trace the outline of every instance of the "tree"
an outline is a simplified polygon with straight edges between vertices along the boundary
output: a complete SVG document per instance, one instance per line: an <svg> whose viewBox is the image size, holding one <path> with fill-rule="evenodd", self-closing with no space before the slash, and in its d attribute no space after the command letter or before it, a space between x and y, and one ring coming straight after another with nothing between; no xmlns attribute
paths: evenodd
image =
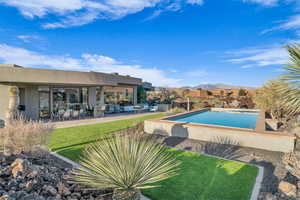
<svg viewBox="0 0 300 200"><path fill-rule="evenodd" d="M207 90L207 95L210 96L214 94L210 91L208 90Z"/></svg>
<svg viewBox="0 0 300 200"><path fill-rule="evenodd" d="M238 93L239 96L246 96L247 94L246 90L242 89L240 89Z"/></svg>
<svg viewBox="0 0 300 200"><path fill-rule="evenodd" d="M221 89L220 94L223 98L224 94L224 91L222 90Z"/></svg>
<svg viewBox="0 0 300 200"><path fill-rule="evenodd" d="M278 119L276 120L282 119L287 112L284 105L282 92L281 94L282 89L287 87L286 83L280 80L273 80L275 81L270 81L263 86L254 97L254 102L258 108L259 108L265 111L271 115L273 119Z"/></svg>
<svg viewBox="0 0 300 200"><path fill-rule="evenodd" d="M141 86L138 86L137 91L137 95L138 103L146 103L147 101L147 94L143 86L139 85Z"/></svg>
<svg viewBox="0 0 300 200"><path fill-rule="evenodd" d="M168 88L160 88L160 101L161 103L165 103L169 104L178 97L178 96L177 92Z"/></svg>
<svg viewBox="0 0 300 200"><path fill-rule="evenodd" d="M118 135L104 138L97 142L90 145L85 151L80 163L84 167L75 169L73 178L76 183L83 184L95 189L110 188L114 189L113 196L113 200L140 200L140 189L159 187L155 183L169 178L177 174L177 167L180 163L176 159L175 155L164 146L160 144L152 138L150 138L141 134L134 134L132 135Z"/></svg>

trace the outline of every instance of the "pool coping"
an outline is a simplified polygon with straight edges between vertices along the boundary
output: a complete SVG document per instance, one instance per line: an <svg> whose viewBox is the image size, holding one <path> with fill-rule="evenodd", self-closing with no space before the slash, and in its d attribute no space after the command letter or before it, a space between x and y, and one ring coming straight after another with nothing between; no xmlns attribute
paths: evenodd
<svg viewBox="0 0 300 200"><path fill-rule="evenodd" d="M256 177L255 182L252 189L251 196L249 200L258 200L258 198L259 194L263 179L264 171L264 167L246 162L234 160L232 160L225 158L217 156L204 153L200 153L188 150L184 150L173 147L167 145L163 145L169 148L171 148L188 152L197 153L195 154L204 155L210 157L224 160L237 162L246 164L250 166L254 166L258 168L258 172ZM83 168L83 166L76 162L72 161L72 160L53 151L47 148L46 150L52 155L75 167L79 168ZM145 196L142 193L141 200L151 200L150 198Z"/></svg>
<svg viewBox="0 0 300 200"><path fill-rule="evenodd" d="M160 118L145 120L145 122L149 121L150 122L154 122L171 124L176 125L182 125L188 127L201 127L217 129L226 130L240 131L249 133L250 132L254 134L265 135L271 136L274 137L286 137L294 139L296 139L296 137L279 131L269 131L265 130L265 116L264 111L260 111L258 118L256 122L256 128L254 129L240 128L236 127L232 127L213 125L196 123L186 122L182 122L167 120L169 118L185 115L194 113L202 111L208 111L213 109L224 110L235 110L248 111L251 109L240 109L212 108L203 108L201 109L193 110L189 112L185 112L172 115L168 116L164 116ZM253 111L258 111L260 110L252 109L250 110Z"/></svg>

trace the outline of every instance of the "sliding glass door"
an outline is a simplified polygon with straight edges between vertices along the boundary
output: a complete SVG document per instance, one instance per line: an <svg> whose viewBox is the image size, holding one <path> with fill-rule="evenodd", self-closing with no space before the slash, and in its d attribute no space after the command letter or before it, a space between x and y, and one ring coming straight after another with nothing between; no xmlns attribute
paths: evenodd
<svg viewBox="0 0 300 200"><path fill-rule="evenodd" d="M77 110L84 109L87 107L88 103L88 88L84 87L80 87L76 88L52 88L53 100L53 112L57 112L61 110Z"/></svg>
<svg viewBox="0 0 300 200"><path fill-rule="evenodd" d="M38 91L39 95L39 118L44 119L49 119L51 117L50 104L50 93L49 88L45 87L39 87Z"/></svg>

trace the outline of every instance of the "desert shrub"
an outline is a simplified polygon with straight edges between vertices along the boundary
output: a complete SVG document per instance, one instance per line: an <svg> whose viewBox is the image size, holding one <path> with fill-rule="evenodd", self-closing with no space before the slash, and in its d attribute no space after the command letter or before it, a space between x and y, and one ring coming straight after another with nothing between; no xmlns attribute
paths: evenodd
<svg viewBox="0 0 300 200"><path fill-rule="evenodd" d="M85 150L80 162L83 168L78 168L74 170L73 181L77 183L82 184L94 189L111 188L114 190L113 195L113 200L140 200L140 189L155 187L158 187L157 182L167 179L177 174L177 167L180 163L176 159L175 154L168 151L166 147L159 143L154 138L140 134L133 134L131 135L121 135L102 138L97 142L92 144Z"/></svg>
<svg viewBox="0 0 300 200"><path fill-rule="evenodd" d="M212 106L218 108L222 108L224 103L222 102L224 101L219 100L221 99L215 98L211 100L213 101L211 102Z"/></svg>
<svg viewBox="0 0 300 200"><path fill-rule="evenodd" d="M27 152L35 152L39 146L44 146L49 142L50 138L53 128L53 126L47 123L44 123L40 121L25 120L23 117L18 117L15 119L10 120L10 122L6 124L4 128L0 129L0 135L2 139L2 146L6 153L17 154Z"/></svg>
<svg viewBox="0 0 300 200"><path fill-rule="evenodd" d="M247 94L246 90L242 89L240 89L238 93L239 96L246 96Z"/></svg>
<svg viewBox="0 0 300 200"><path fill-rule="evenodd" d="M258 108L265 111L269 114L270 114L273 119L281 120L285 117L287 117L288 113L287 104L284 99L286 98L285 92L282 92L283 88L284 88L288 89L288 85L284 82L280 80L276 80L274 81L270 81L263 86L263 87L259 89L258 93L254 96L254 102L257 108Z"/></svg>
<svg viewBox="0 0 300 200"><path fill-rule="evenodd" d="M206 107L205 103L201 101L200 103L200 101L198 102L193 104L193 108L195 109L199 109L204 108Z"/></svg>
<svg viewBox="0 0 300 200"><path fill-rule="evenodd" d="M183 108L179 107L175 107L169 110L170 115L171 114L176 114L184 112L185 112L187 111Z"/></svg>

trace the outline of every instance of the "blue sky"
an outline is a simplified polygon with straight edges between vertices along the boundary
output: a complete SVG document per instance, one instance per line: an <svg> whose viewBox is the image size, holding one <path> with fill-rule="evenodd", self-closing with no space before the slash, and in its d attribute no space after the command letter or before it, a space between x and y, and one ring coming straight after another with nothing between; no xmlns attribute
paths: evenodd
<svg viewBox="0 0 300 200"><path fill-rule="evenodd" d="M259 87L266 81L275 77L280 74L282 65L288 61L288 56L282 45L296 43L300 37L300 3L295 0L63 0L0 0L0 63L12 63L30 67L38 67L69 70L110 72L117 72L142 78L158 86L169 86L176 87L206 83L223 83Z"/></svg>

